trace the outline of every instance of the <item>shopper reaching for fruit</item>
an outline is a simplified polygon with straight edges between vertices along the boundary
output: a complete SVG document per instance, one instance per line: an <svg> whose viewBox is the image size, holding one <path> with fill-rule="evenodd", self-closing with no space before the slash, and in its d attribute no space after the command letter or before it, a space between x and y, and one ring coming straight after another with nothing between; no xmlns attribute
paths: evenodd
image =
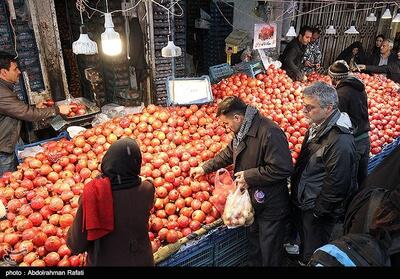
<svg viewBox="0 0 400 279"><path fill-rule="evenodd" d="M70 109L65 105L40 109L29 105L20 100L16 93L13 90L14 85L18 80L21 73L18 67L14 56L4 52L0 52L0 177L4 172L16 170L16 160L14 152L16 144L20 139L20 133L22 121L37 121L51 117L57 114L68 114Z"/></svg>
<svg viewBox="0 0 400 279"><path fill-rule="evenodd" d="M289 201L287 183L287 178L291 175L293 167L287 140L285 134L272 120L262 117L257 109L246 105L239 97L226 97L218 106L217 117L234 132L234 137L227 147L212 159L206 162L200 167L192 168L190 174L196 178L202 175L233 164L237 183L243 187L247 187L251 197L252 205L255 211L255 219L249 230L249 257L248 266L283 266L283 245L285 232L286 218L289 213Z"/></svg>
<svg viewBox="0 0 400 279"><path fill-rule="evenodd" d="M153 184L149 181L141 179L139 175L142 161L141 151L136 141L130 138L124 138L113 143L107 151L103 158L101 168L103 176L96 178L85 185L84 190L79 202L79 207L73 223L68 232L67 244L74 255L88 251L87 262L89 266L154 266L154 263L151 244L148 233L148 226L150 211L153 207L155 190Z"/></svg>

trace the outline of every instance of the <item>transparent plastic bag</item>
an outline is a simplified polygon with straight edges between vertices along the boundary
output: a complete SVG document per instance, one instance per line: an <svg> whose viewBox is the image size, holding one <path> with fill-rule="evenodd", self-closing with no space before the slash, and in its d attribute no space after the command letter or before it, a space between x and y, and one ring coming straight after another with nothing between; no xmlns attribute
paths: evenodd
<svg viewBox="0 0 400 279"><path fill-rule="evenodd" d="M228 196L222 216L222 221L223 219L225 225L229 228L234 228L242 226L247 226L251 225L254 221L254 210L252 206L250 196L248 190L242 191L238 186L235 191Z"/></svg>
<svg viewBox="0 0 400 279"><path fill-rule="evenodd" d="M224 168L217 170L215 177L214 185L214 189L212 192L212 196L210 197L210 201L216 208L220 213L221 214L223 213L226 201L227 198L229 194L233 192L236 188L235 184L229 172L229 171Z"/></svg>
<svg viewBox="0 0 400 279"><path fill-rule="evenodd" d="M109 118L106 114L102 113L98 113L100 114L96 114L96 115L92 121L91 124L93 127L101 124L110 120L112 118Z"/></svg>

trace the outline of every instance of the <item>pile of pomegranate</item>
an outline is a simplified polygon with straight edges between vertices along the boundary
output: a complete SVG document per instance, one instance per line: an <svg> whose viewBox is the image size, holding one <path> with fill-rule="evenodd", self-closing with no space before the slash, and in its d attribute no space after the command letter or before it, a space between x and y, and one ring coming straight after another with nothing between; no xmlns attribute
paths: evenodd
<svg viewBox="0 0 400 279"><path fill-rule="evenodd" d="M262 114L274 120L283 130L287 136L294 163L298 156L308 125L302 110L301 93L303 87L315 80L324 80L330 82L329 77L313 74L305 84L294 82L281 70L271 66L265 73L252 78L242 74L236 74L212 86L215 102L211 105L166 108L150 105L140 114L118 117L87 130L72 139L46 143L44 151L25 159L16 172L4 174L0 181L0 199L8 208L7 219L0 221L0 259L7 255L20 266L74 266L83 265L84 255L73 256L65 243L67 230L72 223L78 207L78 200L85 184L100 174L101 162L104 154L111 144L120 138L129 137L136 139L140 146L143 156L141 175L153 178L156 189L156 197L149 221L149 234L154 253L162 245L172 243L198 229L204 224L211 223L222 215L213 204L214 174L203 176L198 181L189 177L190 168L195 167L213 157L225 147L232 137L230 131L220 124L215 115L218 103L226 96L236 95L260 110ZM371 153L376 154L380 152L383 145L392 142L400 133L400 96L394 83L380 76L371 76L360 74L359 77L365 82L369 100L369 109L371 125Z"/></svg>

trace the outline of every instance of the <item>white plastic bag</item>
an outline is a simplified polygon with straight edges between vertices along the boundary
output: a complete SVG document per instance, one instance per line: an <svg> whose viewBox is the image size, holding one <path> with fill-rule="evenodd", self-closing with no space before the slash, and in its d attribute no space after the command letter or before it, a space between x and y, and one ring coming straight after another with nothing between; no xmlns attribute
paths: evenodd
<svg viewBox="0 0 400 279"><path fill-rule="evenodd" d="M234 228L242 226L248 226L252 224L254 220L254 210L251 204L250 196L247 190L241 191L239 186L235 191L229 195L226 202L224 211L222 217L222 221L223 219L225 225L229 228Z"/></svg>

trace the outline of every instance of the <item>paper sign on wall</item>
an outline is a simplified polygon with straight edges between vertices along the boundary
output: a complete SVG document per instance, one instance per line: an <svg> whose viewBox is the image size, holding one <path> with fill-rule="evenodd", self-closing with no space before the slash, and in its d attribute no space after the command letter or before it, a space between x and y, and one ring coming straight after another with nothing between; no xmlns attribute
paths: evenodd
<svg viewBox="0 0 400 279"><path fill-rule="evenodd" d="M254 27L254 32L253 49L274 48L276 47L277 27L276 23L270 23L268 24L255 24Z"/></svg>

